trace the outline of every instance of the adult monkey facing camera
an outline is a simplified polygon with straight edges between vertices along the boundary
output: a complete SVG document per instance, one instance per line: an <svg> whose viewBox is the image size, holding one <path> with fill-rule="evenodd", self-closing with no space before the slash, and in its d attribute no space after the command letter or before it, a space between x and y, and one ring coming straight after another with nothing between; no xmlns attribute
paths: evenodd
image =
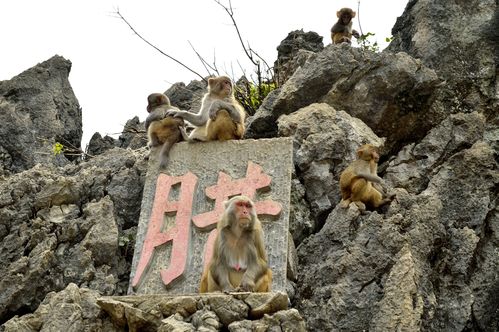
<svg viewBox="0 0 499 332"><path fill-rule="evenodd" d="M168 162L169 152L173 144L182 140L181 128L184 126L184 122L182 118L175 118L171 116L167 116L168 111L177 108L171 106L169 98L165 95L161 93L151 93L147 99L148 101L147 110L149 114L145 121L145 127L148 138L148 146L151 147L162 146L159 157L160 161L160 168L164 168Z"/></svg>
<svg viewBox="0 0 499 332"><path fill-rule="evenodd" d="M359 39L359 34L356 30L352 29L352 19L356 16L356 12L349 8L342 8L336 13L338 20L331 29L331 36L333 44L337 44L345 42L347 43L351 43L351 39L352 35Z"/></svg>
<svg viewBox="0 0 499 332"><path fill-rule="evenodd" d="M272 281L272 273L268 265L261 223L257 217L253 201L245 196L235 196L225 203L226 209L217 224L218 233L215 240L213 254L209 264L203 273L200 284L200 293L219 291L228 292L236 291L269 292Z"/></svg>
<svg viewBox="0 0 499 332"><path fill-rule="evenodd" d="M377 164L379 160L379 154L376 147L370 144L364 144L357 151L358 158L354 161L341 173L340 180L340 187L342 198L340 203L340 207L347 208L351 202L355 203L361 212L366 211L366 204L372 207L376 208L388 203L393 199L394 195L385 198L381 186L383 181L377 174Z"/></svg>
<svg viewBox="0 0 499 332"><path fill-rule="evenodd" d="M207 141L218 140L223 141L233 139L242 139L245 128L244 126L245 114L243 107L238 103L234 96L233 85L229 77L223 76L208 79L208 91L203 98L201 108L197 114L190 112L178 110L171 110L166 114L182 118L195 126L194 130L188 135L183 128L182 133L184 139L190 141Z"/></svg>

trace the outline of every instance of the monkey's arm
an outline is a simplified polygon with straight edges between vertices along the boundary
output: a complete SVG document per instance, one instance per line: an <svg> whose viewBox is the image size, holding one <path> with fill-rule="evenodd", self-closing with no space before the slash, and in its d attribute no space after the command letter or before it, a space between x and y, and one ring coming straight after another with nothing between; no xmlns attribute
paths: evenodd
<svg viewBox="0 0 499 332"><path fill-rule="evenodd" d="M162 111L164 110L156 109L158 110L155 110L149 114L145 121L145 128L147 132L148 128L153 121L157 121L161 120L166 116L166 112Z"/></svg>
<svg viewBox="0 0 499 332"><path fill-rule="evenodd" d="M360 36L359 32L353 29L352 30L352 34L355 38L359 38Z"/></svg>
<svg viewBox="0 0 499 332"><path fill-rule="evenodd" d="M216 100L211 103L209 110L209 117L213 120L214 120L217 114L217 113L220 109L224 109L228 111L230 115L235 122L240 122L242 121L241 116L237 109L236 108L232 103L222 100Z"/></svg>
<svg viewBox="0 0 499 332"><path fill-rule="evenodd" d="M180 117L187 121L196 126L203 126L208 120L208 110L204 105L197 114L192 112L177 110L169 110L166 114L176 117Z"/></svg>
<svg viewBox="0 0 499 332"><path fill-rule="evenodd" d="M250 264L245 272L241 281L241 288L246 291L254 291L255 284L260 277L264 274L268 267L267 261L267 257L263 241L263 231L260 229L255 229L255 233L253 237L254 246L248 252L250 256L247 260L252 263Z"/></svg>
<svg viewBox="0 0 499 332"><path fill-rule="evenodd" d="M341 33L345 32L345 30L346 26L339 22L337 22L332 26L331 31L333 33Z"/></svg>
<svg viewBox="0 0 499 332"><path fill-rule="evenodd" d="M235 289L230 282L229 275L230 272L228 267L226 263L219 260L217 264L213 264L211 267L210 272L212 277L218 284L224 293L225 292L230 292L235 290Z"/></svg>
<svg viewBox="0 0 499 332"><path fill-rule="evenodd" d="M367 173L361 173L361 172L356 174L355 178L363 178L369 181L379 183L383 183L383 179L376 175Z"/></svg>

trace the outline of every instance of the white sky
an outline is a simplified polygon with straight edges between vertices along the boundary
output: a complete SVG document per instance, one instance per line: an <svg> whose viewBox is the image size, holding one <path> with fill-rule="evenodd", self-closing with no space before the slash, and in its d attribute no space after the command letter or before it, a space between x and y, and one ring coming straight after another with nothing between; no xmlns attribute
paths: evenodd
<svg viewBox="0 0 499 332"><path fill-rule="evenodd" d="M239 63L251 74L253 68L243 51L228 14L212 0L79 0L6 0L0 2L0 80L7 80L57 54L72 61L72 68L69 79L83 112L83 149L95 132L118 137L127 120L137 116L143 121L147 115L146 98L151 92L163 92L176 82L188 83L198 77L150 47L134 34L125 23L113 14L117 8L142 36L165 52L181 61L202 75L208 75L188 43L192 43L196 49L208 62L213 63L215 53L218 69L223 72L225 67L230 75L232 65L236 79L240 76ZM336 20L336 11L342 7L350 7L357 11L358 0L308 0L304 1L232 0L235 18L243 38L272 66L277 56L276 46L293 30L313 31L324 37L323 41L325 46L330 43L330 29ZM384 38L391 36L391 30L398 16L403 13L407 0L361 0L360 16L363 33L373 32L381 48L387 47ZM359 30L358 22L355 18L354 29ZM229 0L221 0L227 5Z"/></svg>

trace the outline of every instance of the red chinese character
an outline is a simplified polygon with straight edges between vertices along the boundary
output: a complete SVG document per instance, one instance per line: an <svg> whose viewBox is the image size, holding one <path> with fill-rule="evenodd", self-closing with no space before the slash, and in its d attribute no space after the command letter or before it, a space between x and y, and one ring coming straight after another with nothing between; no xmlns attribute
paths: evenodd
<svg viewBox="0 0 499 332"><path fill-rule="evenodd" d="M132 287L136 288L140 281L143 274L149 266L156 247L166 243L172 240L171 261L168 268L160 272L164 284L167 285L182 275L186 265L189 241L190 222L192 213L192 207L194 192L197 182L197 177L189 171L185 176L175 177L169 176L163 173L158 176L156 187L156 191L150 218L140 257L132 283ZM176 211L175 224L171 229L166 232L161 231L164 221L164 214ZM170 202L168 199L172 186L178 183L181 183L179 201Z"/></svg>
<svg viewBox="0 0 499 332"><path fill-rule="evenodd" d="M216 185L206 188L205 192L207 196L215 200L215 205L213 210L193 217L193 221L196 226L202 230L208 230L214 227L224 211L224 207L223 203L231 197L237 195L244 195L254 200L257 189L268 188L271 182L271 178L263 172L262 167L252 162L248 162L246 177L242 179L234 180L224 172L219 172L218 180ZM279 203L269 200L264 201L259 201L255 202L255 208L258 216L265 215L276 216L280 214L282 208ZM209 235L204 252L204 266L208 264L212 254L213 246L217 232L214 228Z"/></svg>

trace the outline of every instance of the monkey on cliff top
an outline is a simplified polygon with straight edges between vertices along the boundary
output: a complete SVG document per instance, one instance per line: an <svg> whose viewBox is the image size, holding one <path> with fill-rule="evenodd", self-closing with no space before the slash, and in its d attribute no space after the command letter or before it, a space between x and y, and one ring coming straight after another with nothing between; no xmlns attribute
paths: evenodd
<svg viewBox="0 0 499 332"><path fill-rule="evenodd" d="M351 43L351 39L352 35L359 39L359 34L356 30L352 29L352 19L356 16L356 12L349 8L341 8L336 14L339 20L332 26L331 31L331 36L333 44L337 44L345 42L347 43Z"/></svg>

